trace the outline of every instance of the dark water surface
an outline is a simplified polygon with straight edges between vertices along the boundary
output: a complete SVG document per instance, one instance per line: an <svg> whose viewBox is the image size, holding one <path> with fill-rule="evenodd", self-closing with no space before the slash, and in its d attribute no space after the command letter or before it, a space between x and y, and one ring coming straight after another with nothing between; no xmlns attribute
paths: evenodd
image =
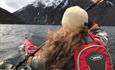
<svg viewBox="0 0 115 70"><path fill-rule="evenodd" d="M47 34L48 29L55 30L59 28L59 26L55 26L39 25L4 25L0 24L0 61L4 60L5 59L13 58L18 55L19 55L18 49L19 45L20 45L22 44L25 37L32 37L36 39L39 43L37 44L41 44L44 40L45 42ZM109 51L111 55L111 56L115 67L115 26L103 26L105 27L101 27L108 33L110 41L110 49Z"/></svg>

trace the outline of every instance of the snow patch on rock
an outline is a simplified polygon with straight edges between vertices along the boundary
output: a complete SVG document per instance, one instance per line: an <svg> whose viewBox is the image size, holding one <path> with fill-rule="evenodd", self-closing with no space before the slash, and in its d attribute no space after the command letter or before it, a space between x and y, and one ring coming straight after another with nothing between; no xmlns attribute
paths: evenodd
<svg viewBox="0 0 115 70"><path fill-rule="evenodd" d="M52 7L52 5L55 9L63 0L36 0L33 4L34 7L38 7L40 3L44 5L45 9L47 7Z"/></svg>

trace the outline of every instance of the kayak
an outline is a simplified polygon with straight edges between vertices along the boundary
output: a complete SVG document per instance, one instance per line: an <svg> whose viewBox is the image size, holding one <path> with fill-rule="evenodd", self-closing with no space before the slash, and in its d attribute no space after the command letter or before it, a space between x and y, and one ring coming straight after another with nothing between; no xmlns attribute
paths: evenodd
<svg viewBox="0 0 115 70"><path fill-rule="evenodd" d="M14 65L14 66L21 62L25 57L25 56L30 54L34 52L37 48L37 45L33 44L33 43L30 39L29 37L25 37L24 41L23 42L20 46L18 46L19 55L18 55L15 57L4 60L1 62L0 63L0 70L9 70L12 65ZM33 56L29 57L27 61L22 65L20 66L18 70L32 70L30 66L31 61ZM38 52L34 55L39 55L39 50Z"/></svg>

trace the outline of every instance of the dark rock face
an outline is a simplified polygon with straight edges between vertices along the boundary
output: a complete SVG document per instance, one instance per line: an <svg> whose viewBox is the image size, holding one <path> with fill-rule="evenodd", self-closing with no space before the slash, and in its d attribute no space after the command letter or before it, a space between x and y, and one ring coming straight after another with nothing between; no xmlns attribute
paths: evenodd
<svg viewBox="0 0 115 70"><path fill-rule="evenodd" d="M60 3L60 5L55 7L54 5L50 6L46 6L45 8L45 3L43 3L40 1L37 2L38 5L37 6L33 6L37 3L35 1L34 3L27 6L21 10L14 13L14 14L18 16L28 23L31 24L44 24L42 25L47 24L57 24L61 23L59 22L61 19L63 13L65 9L65 6L62 10L62 5L64 5L64 3L66 0L64 2Z"/></svg>
<svg viewBox="0 0 115 70"><path fill-rule="evenodd" d="M114 21L115 23L114 17L115 19L115 13L114 15L115 9L115 1L111 1L113 4L106 2L107 3L102 3L91 10L89 11L89 15L94 18L94 19L98 24L108 26L115 26Z"/></svg>
<svg viewBox="0 0 115 70"><path fill-rule="evenodd" d="M12 14L5 10L1 8L0 9L0 24L25 24L25 22L23 21L15 15Z"/></svg>
<svg viewBox="0 0 115 70"><path fill-rule="evenodd" d="M59 25L61 22L62 17L65 10L69 7L73 6L78 5L85 9L86 8L92 3L90 0L54 0L54 2L48 3L44 1L44 2L40 0L36 0L33 4L29 4L29 5L25 7L20 10L16 11L14 14L18 16L27 23L30 24L42 24L42 25L46 24L55 25ZM115 14L113 14L115 11L115 7L110 8L112 7L110 7L110 3L105 3L105 2L93 8L92 10L88 11L88 12L90 16L91 17L98 23L101 25L115 25L114 22L115 22L114 17L115 19ZM115 2L112 0L111 2L115 4ZM59 2L56 2L57 1ZM108 24L109 23L111 24Z"/></svg>
<svg viewBox="0 0 115 70"><path fill-rule="evenodd" d="M44 9L40 7L38 8L33 7L31 4L29 5L26 7L25 7L20 11L15 12L14 14L15 14L21 18L22 20L27 21L25 22L32 24L30 23L34 24L43 23L45 21L43 21L45 18L45 13ZM40 15L39 13L40 11ZM38 22L38 20L39 20L39 21Z"/></svg>

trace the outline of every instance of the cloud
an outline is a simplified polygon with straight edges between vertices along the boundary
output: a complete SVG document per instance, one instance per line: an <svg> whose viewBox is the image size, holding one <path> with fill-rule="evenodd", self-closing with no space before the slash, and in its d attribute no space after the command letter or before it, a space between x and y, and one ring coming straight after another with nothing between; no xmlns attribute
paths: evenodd
<svg viewBox="0 0 115 70"><path fill-rule="evenodd" d="M1 0L0 3L0 7L5 9L9 11L10 12L14 12L16 10L12 8L8 6L7 6L6 2L3 0Z"/></svg>
<svg viewBox="0 0 115 70"><path fill-rule="evenodd" d="M36 0L0 0L0 7L1 7L9 11L9 12L13 12L27 5L28 4L32 3L32 2Z"/></svg>

